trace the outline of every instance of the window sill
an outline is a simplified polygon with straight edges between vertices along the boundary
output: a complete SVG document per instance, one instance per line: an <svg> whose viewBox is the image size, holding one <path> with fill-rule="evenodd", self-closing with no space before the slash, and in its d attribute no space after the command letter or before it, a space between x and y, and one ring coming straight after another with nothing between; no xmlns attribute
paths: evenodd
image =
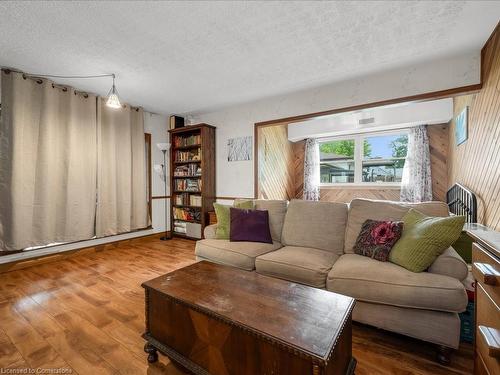
<svg viewBox="0 0 500 375"><path fill-rule="evenodd" d="M392 183L338 183L336 184L321 184L319 189L355 189L378 190L400 190L402 186L398 183L390 184Z"/></svg>

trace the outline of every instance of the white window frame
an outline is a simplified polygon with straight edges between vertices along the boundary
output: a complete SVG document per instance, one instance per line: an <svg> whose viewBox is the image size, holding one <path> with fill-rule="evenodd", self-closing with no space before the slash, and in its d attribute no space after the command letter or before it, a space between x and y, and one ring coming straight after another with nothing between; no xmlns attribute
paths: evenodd
<svg viewBox="0 0 500 375"><path fill-rule="evenodd" d="M347 187L366 188L382 187L387 188L394 188L399 189L401 186L401 182L362 182L362 165L364 157L363 152L363 143L365 138L377 136L400 135L406 134L408 137L409 129L404 128L395 130L387 131L369 132L338 136L328 137L318 139L319 144L333 141L344 140L354 140L355 144L354 161L354 182L350 183L320 183L320 187L325 188Z"/></svg>

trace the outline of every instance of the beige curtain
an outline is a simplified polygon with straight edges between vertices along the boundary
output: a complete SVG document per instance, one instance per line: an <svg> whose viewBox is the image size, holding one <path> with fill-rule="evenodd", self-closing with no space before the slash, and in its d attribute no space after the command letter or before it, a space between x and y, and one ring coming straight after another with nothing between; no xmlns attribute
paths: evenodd
<svg viewBox="0 0 500 375"><path fill-rule="evenodd" d="M2 71L2 118L0 126L0 250L16 250L58 242L68 242L92 238L95 234L96 172L96 142L96 97L80 95L70 88L65 89L53 85L50 81L25 78L19 73Z"/></svg>
<svg viewBox="0 0 500 375"><path fill-rule="evenodd" d="M125 106L119 110L108 108L105 104L105 99L99 98L98 103L98 197L96 231L98 237L113 235L147 227L149 223L147 204L147 192L143 110Z"/></svg>

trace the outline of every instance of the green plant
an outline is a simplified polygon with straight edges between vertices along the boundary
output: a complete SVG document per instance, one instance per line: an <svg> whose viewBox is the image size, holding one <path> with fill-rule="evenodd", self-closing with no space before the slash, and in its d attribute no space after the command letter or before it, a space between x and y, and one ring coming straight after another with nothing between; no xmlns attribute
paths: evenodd
<svg viewBox="0 0 500 375"><path fill-rule="evenodd" d="M355 151L355 142L352 140L339 140L320 144L320 152L325 153L340 155L347 156L353 158ZM363 152L364 156L371 156L371 146L365 139L363 146Z"/></svg>
<svg viewBox="0 0 500 375"><path fill-rule="evenodd" d="M402 158L406 157L407 153L408 145L408 136L404 135L399 137L395 139L391 142L392 154L393 157L402 157ZM395 167L398 168L402 168L404 165L405 160L398 160L396 161L395 162Z"/></svg>

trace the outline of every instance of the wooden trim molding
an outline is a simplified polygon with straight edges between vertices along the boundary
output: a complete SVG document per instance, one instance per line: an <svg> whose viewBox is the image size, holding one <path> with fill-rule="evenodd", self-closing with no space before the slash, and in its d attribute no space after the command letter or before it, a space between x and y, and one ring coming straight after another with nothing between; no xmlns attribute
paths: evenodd
<svg viewBox="0 0 500 375"><path fill-rule="evenodd" d="M254 143L254 172L253 170L254 176L254 198L258 200L259 174L259 155L258 157L259 152L258 145L259 147L258 136L259 127L266 125L259 125L259 123L255 123L257 124L254 124L254 133L253 137Z"/></svg>
<svg viewBox="0 0 500 375"><path fill-rule="evenodd" d="M145 143L147 146L147 152L146 156L147 160L147 178L148 184L147 188L148 200L148 210L150 222L152 222L152 137L150 133L145 133Z"/></svg>

